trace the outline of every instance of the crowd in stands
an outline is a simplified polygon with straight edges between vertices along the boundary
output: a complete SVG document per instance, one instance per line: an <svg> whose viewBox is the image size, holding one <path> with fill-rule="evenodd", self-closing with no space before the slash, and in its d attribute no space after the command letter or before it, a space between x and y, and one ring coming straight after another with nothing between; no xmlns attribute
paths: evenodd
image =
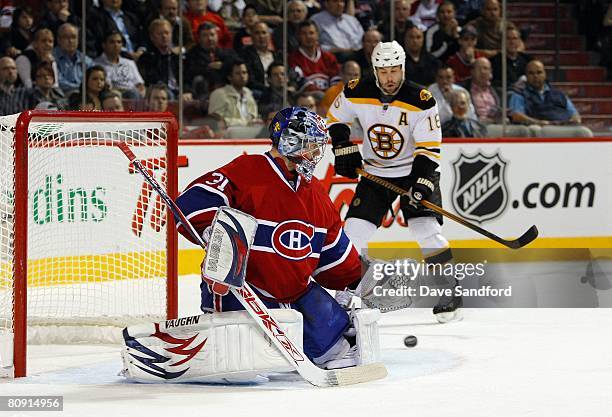
<svg viewBox="0 0 612 417"><path fill-rule="evenodd" d="M3 31L0 43L0 116L33 108L112 111L131 110L163 111L176 108L177 100L183 100L193 123L206 124L222 137L255 136L265 133L267 122L283 105L285 87L289 104L301 104L324 115L344 85L354 78L372 77L371 52L377 43L395 39L403 45L406 53L406 79L429 88L438 102L444 136L477 137L496 134L504 118L513 125L508 134L529 136L548 134L547 129L572 126L569 136L589 136L591 131L579 125L580 117L569 97L549 84L544 65L525 50L525 35L511 22L507 22L507 56L501 55L501 8L499 0L395 0L392 26L389 0L290 0L287 4L287 34L283 33L282 0L95 0L87 2L86 25L79 19L81 2L65 0L45 0L45 10L37 14L26 6L14 8L11 25ZM502 114L502 62L507 63L508 114ZM86 31L86 55L80 51L81 28ZM282 52L285 42L288 54L285 68Z"/></svg>

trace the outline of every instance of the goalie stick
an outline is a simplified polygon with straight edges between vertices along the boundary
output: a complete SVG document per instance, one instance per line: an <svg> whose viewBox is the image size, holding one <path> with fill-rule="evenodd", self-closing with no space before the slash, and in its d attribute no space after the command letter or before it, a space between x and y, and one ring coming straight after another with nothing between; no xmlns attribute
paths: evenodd
<svg viewBox="0 0 612 417"><path fill-rule="evenodd" d="M387 375L387 370L383 363L374 363L366 365L333 370L325 370L318 367L308 359L304 353L285 333L257 295L245 281L242 288L230 287L231 292L241 303L258 326L279 350L288 361L305 380L313 385L321 387L341 386L355 384L383 378ZM117 146L126 156L134 166L165 202L167 206L183 225L194 240L206 251L206 246L202 238L195 230L193 226L177 205L162 187L142 164L125 142L117 142Z"/></svg>
<svg viewBox="0 0 612 417"><path fill-rule="evenodd" d="M523 247L530 243L537 238L539 232L535 225L531 226L525 233L518 238L513 240L506 240L474 224L459 216L449 212L438 206L426 200L421 200L420 203L424 206L435 212L451 219L474 231L511 249L518 249ZM382 186L400 195L408 196L409 192L379 177L369 173L360 168L357 168L357 173L365 178Z"/></svg>

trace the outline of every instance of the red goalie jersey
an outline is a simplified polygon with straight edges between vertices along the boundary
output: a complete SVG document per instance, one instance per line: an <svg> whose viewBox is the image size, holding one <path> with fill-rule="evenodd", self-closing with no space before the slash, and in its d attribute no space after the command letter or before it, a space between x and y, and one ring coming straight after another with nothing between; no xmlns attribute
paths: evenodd
<svg viewBox="0 0 612 417"><path fill-rule="evenodd" d="M342 229L340 217L324 189L316 178L309 183L289 172L283 161L266 155L243 155L228 164L193 181L177 199L178 205L200 234L210 225L218 208L225 205L238 209L255 217L259 223L248 263L246 280L264 295L280 302L293 302L304 293L311 278L328 289L343 289L361 277L361 266L358 253ZM179 232L191 240L180 224Z"/></svg>

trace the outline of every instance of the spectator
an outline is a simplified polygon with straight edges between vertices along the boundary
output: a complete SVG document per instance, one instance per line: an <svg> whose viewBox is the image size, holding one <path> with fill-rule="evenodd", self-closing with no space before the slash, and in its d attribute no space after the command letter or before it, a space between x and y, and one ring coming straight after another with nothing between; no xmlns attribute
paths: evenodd
<svg viewBox="0 0 612 417"><path fill-rule="evenodd" d="M46 5L46 11L38 25L39 28L48 28L58 37L58 31L59 27L66 23L69 23L73 25L77 28L81 28L81 19L70 11L69 6L69 0L47 0Z"/></svg>
<svg viewBox="0 0 612 417"><path fill-rule="evenodd" d="M357 80L361 78L361 68L357 62L350 60L342 64L341 76L342 81L328 88L325 93L318 106L318 114L325 116L328 109L332 104L336 98L342 91L345 85L352 80Z"/></svg>
<svg viewBox="0 0 612 417"><path fill-rule="evenodd" d="M321 9L321 5L319 1L315 0L303 0L305 5L307 9L307 18L309 18L320 11Z"/></svg>
<svg viewBox="0 0 612 417"><path fill-rule="evenodd" d="M301 23L298 32L298 38L300 42L300 47L289 55L289 67L294 69L301 79L301 83L300 90L313 91L318 91L322 97L324 92L332 85L340 81L340 67L334 55L328 52L322 51L319 45L319 32L316 25L312 22L308 20Z"/></svg>
<svg viewBox="0 0 612 417"><path fill-rule="evenodd" d="M225 84L224 75L222 71L223 62L235 59L237 56L233 50L218 47L218 34L219 30L217 26L210 22L205 22L200 25L198 33L198 44L187 53L185 68L185 74L186 82L190 84L197 98L202 99L206 99L211 91Z"/></svg>
<svg viewBox="0 0 612 417"><path fill-rule="evenodd" d="M501 37L502 33L501 28L501 8L498 0L485 0L481 13L481 16L467 23L474 27L478 34L477 49L478 47L485 57L489 58L497 54L501 49ZM517 27L511 22L506 21L507 30Z"/></svg>
<svg viewBox="0 0 612 417"><path fill-rule="evenodd" d="M358 20L354 17L348 14L344 13L345 5L345 0L325 0L324 4L325 10L313 15L311 19L318 27L321 50L337 54L339 59L343 62L348 59L353 52L361 49L364 31Z"/></svg>
<svg viewBox="0 0 612 417"><path fill-rule="evenodd" d="M382 15L381 0L347 0L346 13L356 18L360 24L362 28L367 29L374 27L376 27L377 22L380 21Z"/></svg>
<svg viewBox="0 0 612 417"><path fill-rule="evenodd" d="M452 118L452 112L450 98L455 91L460 91L465 92L468 98L468 115L471 119L477 117L468 91L459 85L454 83L454 72L452 68L446 65L442 65L436 72L436 82L428 87L428 89L434 97L438 106L439 115L441 124L443 124Z"/></svg>
<svg viewBox="0 0 612 417"><path fill-rule="evenodd" d="M405 68L406 79L422 85L427 85L432 84L435 80L436 70L440 64L438 60L426 51L424 47L424 36L422 31L418 27L414 26L406 31L405 45L406 55L406 70Z"/></svg>
<svg viewBox="0 0 612 417"><path fill-rule="evenodd" d="M117 90L110 89L102 94L101 99L102 110L109 112L115 112L124 111L121 92Z"/></svg>
<svg viewBox="0 0 612 417"><path fill-rule="evenodd" d="M462 26L468 22L478 17L483 4L483 0L452 0L455 6L456 12L456 17L460 25Z"/></svg>
<svg viewBox="0 0 612 417"><path fill-rule="evenodd" d="M458 40L459 36L459 28L458 23L455 17L455 11L453 3L446 1L437 8L437 23L431 26L427 31L425 35L425 42L427 51L441 61L446 62L449 57L457 52L459 48Z"/></svg>
<svg viewBox="0 0 612 417"><path fill-rule="evenodd" d="M87 68L93 66L93 61L88 56L84 55L78 49L79 41L78 37L79 31L77 27L70 23L65 23L58 28L58 45L54 48L53 53L57 65L59 77L58 85L67 97L73 92L79 88L83 78L83 57Z"/></svg>
<svg viewBox="0 0 612 417"><path fill-rule="evenodd" d="M110 88L118 90L126 99L138 99L143 98L145 91L144 81L134 61L125 58L120 55L123 44L123 38L119 32L111 32L105 38L103 45L103 52L95 61L96 64L104 67Z"/></svg>
<svg viewBox="0 0 612 417"><path fill-rule="evenodd" d="M38 29L34 35L34 40L30 48L28 48L15 60L20 80L26 88L32 88L35 69L42 63L46 62L52 65L55 73L55 79L58 80L58 74L57 65L53 56L54 35L49 29Z"/></svg>
<svg viewBox="0 0 612 417"><path fill-rule="evenodd" d="M166 19L154 19L149 26L149 35L153 47L144 54L138 61L138 67L146 85L150 85L162 82L168 86L173 98L177 98L179 93L179 86L178 82L179 72L179 55L172 51L171 25ZM184 93L183 99L187 100L191 100L191 92Z"/></svg>
<svg viewBox="0 0 612 417"><path fill-rule="evenodd" d="M57 109L63 109L66 105L65 100L65 96L61 89L54 87L55 81L55 74L52 67L49 63L43 62L37 68L35 72L34 86L33 93L35 102L39 104L44 103L46 104L47 108L51 105Z"/></svg>
<svg viewBox="0 0 612 417"><path fill-rule="evenodd" d="M395 38L391 39L389 19L379 22L378 27L383 29L384 39L389 41L396 40L400 45L404 42L406 30L414 25L410 20L410 16L411 6L410 8L411 1L407 0L396 0L394 2Z"/></svg>
<svg viewBox="0 0 612 417"><path fill-rule="evenodd" d="M278 111L284 107L283 102L283 92L284 86L288 84L288 79L286 73L285 68L281 62L274 62L268 67L267 74L269 85L265 90L258 105L260 115L263 120L269 121ZM291 94L295 92L295 88L288 86L288 99L290 99Z"/></svg>
<svg viewBox="0 0 612 417"><path fill-rule="evenodd" d="M377 29L370 29L364 33L362 44L363 45L362 49L356 52L354 58L361 68L362 78L371 78L374 76L371 58L374 47L383 39L382 35Z"/></svg>
<svg viewBox="0 0 612 417"><path fill-rule="evenodd" d="M457 82L463 82L471 77L472 66L475 60L485 56L475 48L477 41L477 33L474 27L468 25L463 27L460 33L459 42L459 50L453 55L448 58L447 64L452 67L455 73L455 78Z"/></svg>
<svg viewBox="0 0 612 417"><path fill-rule="evenodd" d="M299 46L297 35L299 24L305 21L307 17L307 10L303 1L299 0L290 0L287 5L287 15L288 19L287 24L287 50L290 51L296 50ZM273 36L274 43L277 50L282 50L283 44L283 26L280 25L274 29Z"/></svg>
<svg viewBox="0 0 612 417"><path fill-rule="evenodd" d="M102 102L101 97L106 90L108 90L108 86L106 82L106 74L104 68L98 65L95 65L87 69L85 77L86 92L86 96L93 104L93 110L102 110ZM82 95L80 87L78 91L73 93L69 98L69 102L74 103L81 99ZM73 98L78 96L78 99Z"/></svg>
<svg viewBox="0 0 612 417"><path fill-rule="evenodd" d="M612 82L612 2L608 6L607 11L603 19L603 24L602 45L601 49L602 57L601 64L607 66L607 72L608 80Z"/></svg>
<svg viewBox="0 0 612 417"><path fill-rule="evenodd" d="M437 10L442 1L442 0L421 0L412 4L411 12L411 16L410 20L423 32L436 23L436 19Z"/></svg>
<svg viewBox="0 0 612 417"><path fill-rule="evenodd" d="M492 87L491 83L492 75L492 71L490 62L486 57L482 57L475 60L472 70L472 77L465 82L463 86L467 89L471 96L475 109L479 121L485 124L501 122L501 103L500 94L498 90Z"/></svg>
<svg viewBox="0 0 612 417"><path fill-rule="evenodd" d="M282 16L282 9L284 0L252 0L249 2L257 7L257 12L261 21L265 22L269 25L274 27L283 23Z"/></svg>
<svg viewBox="0 0 612 417"><path fill-rule="evenodd" d="M29 7L25 6L16 8L13 14L11 26L8 36L8 40L2 49L5 54L13 58L18 56L30 45L33 40L34 29L33 25L34 21L32 11Z"/></svg>
<svg viewBox="0 0 612 417"><path fill-rule="evenodd" d="M300 45L299 49L291 53L288 58L289 66L305 79L300 90L311 91L317 91L321 97L324 91L334 84L340 81L339 72L339 65L334 55L326 51L322 51L319 45L319 35L317 27L313 22L309 21L301 22L298 32L298 37Z"/></svg>
<svg viewBox="0 0 612 417"><path fill-rule="evenodd" d="M193 33L193 38L197 40L198 34L198 29L201 24L205 22L210 22L215 24L219 29L219 45L224 48L232 48L232 37L222 17L211 11L207 10L208 2L207 0L187 0L188 9L185 13L185 18L190 22Z"/></svg>
<svg viewBox="0 0 612 417"><path fill-rule="evenodd" d="M224 120L229 127L236 126L250 126L262 123L258 116L258 112L257 105L250 90L246 87L249 76L246 64L242 60L238 59L224 64L224 69L226 69L228 84L225 86L217 89L211 93L208 111L210 115L218 117Z"/></svg>
<svg viewBox="0 0 612 417"><path fill-rule="evenodd" d="M100 8L92 8L87 19L87 54L91 56L99 56L102 52L102 44L106 34L116 31L120 33L124 40L124 46L122 50L124 54L134 60L138 60L145 50L145 44L138 18L134 14L122 10L123 0L100 0Z"/></svg>
<svg viewBox="0 0 612 417"><path fill-rule="evenodd" d="M527 63L534 59L529 55L519 51L521 44L521 39L519 30L515 28L511 28L507 30L506 38L507 37L506 49L507 53L506 57L507 67L507 86L511 87L519 81L524 82ZM498 87L502 85L502 57L501 52L491 58L491 63L493 71L493 84Z"/></svg>
<svg viewBox="0 0 612 417"><path fill-rule="evenodd" d="M79 94L74 93L68 97L68 107L70 110L89 111L96 111L95 104L92 99L88 96L86 96L85 103L83 103L82 98L83 97Z"/></svg>
<svg viewBox="0 0 612 417"><path fill-rule="evenodd" d="M257 13L257 9L252 5L248 5L243 9L242 20L242 26L234 36L233 45L234 50L237 52L241 51L246 46L252 45L252 39L251 34L255 24L260 21L259 16Z"/></svg>
<svg viewBox="0 0 612 417"><path fill-rule="evenodd" d="M245 0L221 0L218 11L211 7L211 3L209 3L209 7L214 11L218 13L223 19L225 23L230 31L236 31L240 27L241 23L241 19L242 13L246 5Z"/></svg>
<svg viewBox="0 0 612 417"><path fill-rule="evenodd" d="M185 17L179 15L178 0L161 0L160 5L160 13L158 17L168 20L172 26L172 46L174 53L179 54L179 49L180 25L182 22L183 45L186 52L195 45L191 24Z"/></svg>
<svg viewBox="0 0 612 417"><path fill-rule="evenodd" d="M241 53L241 57L247 64L249 75L249 87L252 91L256 99L260 98L266 86L266 72L270 64L275 61L282 60L282 54L279 52L274 52L271 48L271 37L268 25L264 22L259 22L254 26L252 36L253 44L244 48Z"/></svg>
<svg viewBox="0 0 612 417"><path fill-rule="evenodd" d="M545 68L542 62L538 60L532 60L527 65L526 73L527 77L526 87L519 93L513 93L510 98L509 107L512 122L516 123L546 127L550 125L576 125L581 123L581 117L570 99L565 93L550 86L547 81ZM584 127L577 126L573 128L550 128L548 133L542 129L541 135L550 136L553 131L573 137L593 136L591 131ZM536 128L536 132L540 134L540 129Z"/></svg>
<svg viewBox="0 0 612 417"><path fill-rule="evenodd" d="M463 90L455 90L450 95L450 105L452 109L452 114L451 119L442 124L443 137L459 137L463 138L474 137L487 137L487 128L477 120L470 116L469 109L471 103L467 91Z"/></svg>
<svg viewBox="0 0 612 417"><path fill-rule="evenodd" d="M34 107L36 103L31 89L26 88L22 86L16 87L15 84L18 78L17 69L15 62L11 57L5 56L0 59L0 115L4 115L15 114Z"/></svg>
<svg viewBox="0 0 612 417"><path fill-rule="evenodd" d="M163 112L168 111L169 97L169 92L167 86L161 83L150 86L146 91L145 100L145 110L153 112Z"/></svg>
<svg viewBox="0 0 612 417"><path fill-rule="evenodd" d="M305 92L302 92L297 96L296 100L295 105L299 107L303 107L311 111L316 113L317 111L317 103L315 98L310 94Z"/></svg>

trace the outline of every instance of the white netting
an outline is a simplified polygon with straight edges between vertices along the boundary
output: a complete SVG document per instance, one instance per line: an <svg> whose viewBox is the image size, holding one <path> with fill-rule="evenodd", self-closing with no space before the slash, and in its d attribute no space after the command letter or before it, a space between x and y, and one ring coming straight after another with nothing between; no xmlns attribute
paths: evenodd
<svg viewBox="0 0 612 417"><path fill-rule="evenodd" d="M111 325L124 326L138 322L164 319L166 311L166 209L155 193L131 167L129 162L119 149L111 145L116 141L125 141L162 184L166 183L165 161L167 132L163 123L137 121L128 123L80 121L62 123L30 123L28 144L28 293L27 297L28 325ZM0 339L13 331L13 282L14 242L21 237L14 235L15 156L14 151L14 128L17 115L0 117Z"/></svg>

